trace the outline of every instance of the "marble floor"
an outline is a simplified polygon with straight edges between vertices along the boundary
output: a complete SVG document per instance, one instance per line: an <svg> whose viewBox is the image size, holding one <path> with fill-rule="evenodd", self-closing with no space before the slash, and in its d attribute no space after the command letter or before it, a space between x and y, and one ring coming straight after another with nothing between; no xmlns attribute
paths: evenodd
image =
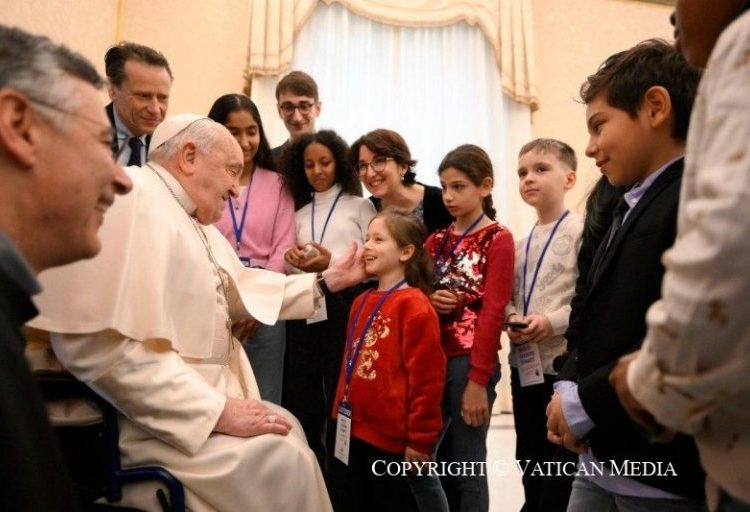
<svg viewBox="0 0 750 512"><path fill-rule="evenodd" d="M524 502L521 476L516 467L514 454L515 448L515 435L513 425L513 415L506 412L493 414L487 440L488 453L487 460L487 468L490 492L490 512L518 512Z"/></svg>

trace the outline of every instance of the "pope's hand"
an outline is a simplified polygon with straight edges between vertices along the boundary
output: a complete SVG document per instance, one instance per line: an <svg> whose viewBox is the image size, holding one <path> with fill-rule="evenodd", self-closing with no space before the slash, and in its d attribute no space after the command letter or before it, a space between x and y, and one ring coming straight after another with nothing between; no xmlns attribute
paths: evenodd
<svg viewBox="0 0 750 512"><path fill-rule="evenodd" d="M291 429L291 423L282 415L269 408L259 401L250 399L227 398L224 408L214 428L215 432L241 437L250 437L267 433L273 433L283 435L288 434Z"/></svg>
<svg viewBox="0 0 750 512"><path fill-rule="evenodd" d="M326 285L332 292L336 292L352 286L364 281L367 276L365 269L363 255L363 250L354 241L349 250L333 265L323 272Z"/></svg>

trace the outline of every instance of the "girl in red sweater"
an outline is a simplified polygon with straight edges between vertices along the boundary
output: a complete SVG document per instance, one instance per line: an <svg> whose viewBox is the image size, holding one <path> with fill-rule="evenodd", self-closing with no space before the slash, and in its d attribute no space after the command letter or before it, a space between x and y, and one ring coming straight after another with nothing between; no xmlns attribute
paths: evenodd
<svg viewBox="0 0 750 512"><path fill-rule="evenodd" d="M330 470L338 473L335 481L342 483L341 488L330 489L336 510L375 510L379 511L414 510L416 506L406 478L410 464L429 461L442 426L441 401L445 377L445 357L440 346L440 330L437 316L425 293L429 290L431 275L430 257L423 247L426 234L423 224L409 213L388 209L375 216L369 225L364 246L365 267L368 273L378 278L378 288L364 293L355 299L350 314L347 339L333 413L337 420L337 440Z"/></svg>
<svg viewBox="0 0 750 512"><path fill-rule="evenodd" d="M492 205L493 170L491 162L485 151L475 145L462 145L448 153L438 168L445 205L456 221L448 227L434 232L426 242L426 247L432 255L435 268L432 281L436 291L429 296L440 317L442 344L447 359L447 372L443 408L448 428L438 452L438 462L478 463L472 468L463 470L460 475L443 477L443 485L452 511L488 511L489 497L486 474L486 439L496 384L499 379L498 349L505 307L511 296L514 262L514 243L510 232L495 221L495 211Z"/></svg>

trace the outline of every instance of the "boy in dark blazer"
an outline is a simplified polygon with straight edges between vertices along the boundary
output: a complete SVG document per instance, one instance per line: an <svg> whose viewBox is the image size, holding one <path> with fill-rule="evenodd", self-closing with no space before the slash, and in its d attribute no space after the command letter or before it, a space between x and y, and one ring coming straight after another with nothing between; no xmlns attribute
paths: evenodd
<svg viewBox="0 0 750 512"><path fill-rule="evenodd" d="M673 48L661 40L648 40L608 58L594 75L589 76L581 88L590 138L586 151L612 185L630 187L616 207L614 221L596 253L580 298L581 305L574 329L567 333L578 352L564 366L547 410L549 439L581 454L567 512L599 510L704 510L703 475L693 441L682 435L665 444L653 444L630 422L607 378L620 357L639 347L646 333L645 312L659 296L664 271L660 255L674 243L676 219L688 122L700 74Z"/></svg>

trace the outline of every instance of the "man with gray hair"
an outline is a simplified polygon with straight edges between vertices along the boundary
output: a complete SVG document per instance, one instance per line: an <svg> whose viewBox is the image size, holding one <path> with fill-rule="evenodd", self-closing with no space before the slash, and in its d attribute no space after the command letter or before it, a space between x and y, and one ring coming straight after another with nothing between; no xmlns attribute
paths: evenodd
<svg viewBox="0 0 750 512"><path fill-rule="evenodd" d="M242 150L227 129L209 119L191 113L167 118L154 132L148 165L127 168L134 182L134 192L113 206L102 232L104 248L98 258L44 274L45 291L37 301L41 314L31 325L49 333L53 351L63 366L122 411L120 444L125 464L156 464L164 466L185 484L187 506L193 511L213 510L306 511L330 510L330 504L317 462L294 416L279 407L261 400L246 354L232 331L238 320L252 317L270 325L280 318L310 318L323 291L342 289L364 279L364 267L353 251L323 274L290 276L244 267L225 238L214 227L229 196L238 196L238 178L243 166ZM155 508L154 495L139 485L126 490L123 504L149 509Z"/></svg>
<svg viewBox="0 0 750 512"><path fill-rule="evenodd" d="M78 508L62 457L48 423L42 400L24 357L24 340L18 328L38 312L29 298L40 291L35 275L43 270L93 256L101 249L97 233L105 213L117 194L127 193L132 183L112 158L109 148L112 136L97 89L103 87L103 81L88 61L64 47L53 44L49 39L0 25L0 209L0 454L0 509L31 511L74 510Z"/></svg>

